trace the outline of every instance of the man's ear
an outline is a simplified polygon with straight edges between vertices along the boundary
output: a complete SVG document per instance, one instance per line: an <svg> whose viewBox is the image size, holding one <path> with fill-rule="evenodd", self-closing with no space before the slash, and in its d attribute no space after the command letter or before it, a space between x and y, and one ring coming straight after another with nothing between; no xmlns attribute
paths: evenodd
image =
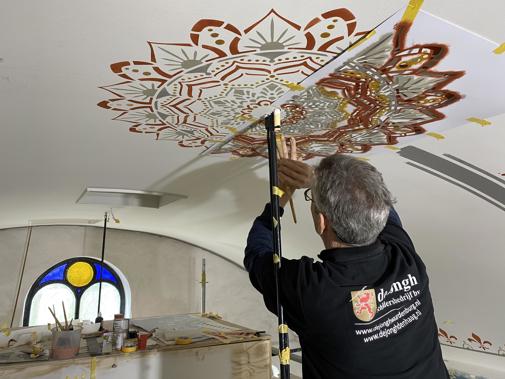
<svg viewBox="0 0 505 379"><path fill-rule="evenodd" d="M316 232L320 235L322 235L324 232L328 224L328 221L325 215L319 212L318 212L316 216L315 224L316 228Z"/></svg>

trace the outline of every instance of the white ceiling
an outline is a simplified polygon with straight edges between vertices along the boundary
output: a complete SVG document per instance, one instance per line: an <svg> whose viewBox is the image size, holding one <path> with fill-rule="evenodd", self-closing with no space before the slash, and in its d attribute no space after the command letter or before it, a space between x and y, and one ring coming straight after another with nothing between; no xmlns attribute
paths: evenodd
<svg viewBox="0 0 505 379"><path fill-rule="evenodd" d="M256 21L273 8L283 15L302 24L319 13L336 7L334 1L301 2L253 2L249 8L243 3L192 1L188 3L167 3L162 1L130 2L121 1L74 3L53 0L44 2L26 1L5 1L0 18L0 105L2 133L0 143L1 162L0 227L23 225L34 219L79 218L99 218L105 209L101 206L76 205L75 201L86 186L156 190L185 194L190 198L157 210L132 208L116 211L123 221L118 227L144 230L175 236L212 247L226 254L239 254L248 222L260 204L266 199L265 168L249 170L256 160L246 159L229 162L209 156L185 167L197 155L192 149L182 149L167 141L155 142L152 136L128 133L126 124L110 120L117 115L95 106L108 95L97 86L115 83L117 79L107 66L122 60L147 59L149 53L146 41L185 42L191 25L201 18L223 19L243 28ZM425 1L423 9L497 42L504 36L499 16L505 9L503 1L485 1L477 3L468 1ZM338 6L349 7L362 21L372 24L383 19L406 3L406 1L375 1L373 7L366 1L340 1ZM477 140L485 146L499 140L500 127L496 126L481 129L470 126L464 130L469 133L479 129ZM465 146L465 155L471 154L476 142L463 136L457 143L450 138L440 143L446 152ZM505 171L505 167L488 167L501 161L493 158L488 146L485 155L491 158L481 164L492 172ZM393 165L402 165L400 157L394 157Z"/></svg>

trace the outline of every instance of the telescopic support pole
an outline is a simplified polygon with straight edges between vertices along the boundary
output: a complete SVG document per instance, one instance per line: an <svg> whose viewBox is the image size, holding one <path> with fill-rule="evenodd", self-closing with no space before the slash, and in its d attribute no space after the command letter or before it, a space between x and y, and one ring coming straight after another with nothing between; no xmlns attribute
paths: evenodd
<svg viewBox="0 0 505 379"><path fill-rule="evenodd" d="M281 232L279 199L283 196L283 192L278 186L276 145L277 133L280 132L280 111L276 109L273 113L265 117L265 124L267 132L268 152L269 168L271 209L272 217L273 245L273 254L274 272L276 291L279 340L279 354L281 379L290 379L290 354L288 332L288 327L284 321L283 308L280 299L281 288L280 275L282 253L281 244Z"/></svg>
<svg viewBox="0 0 505 379"><path fill-rule="evenodd" d="M107 230L108 214L109 213L105 212L104 217L103 230L102 241L102 245L100 265L99 285L97 317L95 320L95 323L103 323L103 318L101 312L101 297L102 291L103 273L103 269L105 253L106 234ZM102 324L99 329L102 330Z"/></svg>

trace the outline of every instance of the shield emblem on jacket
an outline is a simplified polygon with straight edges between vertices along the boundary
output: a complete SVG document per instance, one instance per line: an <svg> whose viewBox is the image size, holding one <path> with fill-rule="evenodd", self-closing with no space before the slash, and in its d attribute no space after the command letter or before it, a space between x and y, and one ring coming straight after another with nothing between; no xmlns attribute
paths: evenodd
<svg viewBox="0 0 505 379"><path fill-rule="evenodd" d="M369 289L367 290L355 291L351 291L351 295L354 315L360 320L364 322L370 321L375 317L377 309L377 305L375 291L374 289Z"/></svg>

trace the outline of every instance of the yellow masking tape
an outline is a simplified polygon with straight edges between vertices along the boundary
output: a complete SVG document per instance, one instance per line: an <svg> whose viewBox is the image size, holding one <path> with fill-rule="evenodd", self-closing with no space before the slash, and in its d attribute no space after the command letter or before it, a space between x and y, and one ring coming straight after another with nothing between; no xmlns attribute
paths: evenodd
<svg viewBox="0 0 505 379"><path fill-rule="evenodd" d="M304 87L301 85L297 83L288 83L290 84L286 84L289 89L293 91L300 91L304 90Z"/></svg>
<svg viewBox="0 0 505 379"><path fill-rule="evenodd" d="M257 120L256 118L250 115L240 115L235 118L240 121L245 121L252 122Z"/></svg>
<svg viewBox="0 0 505 379"><path fill-rule="evenodd" d="M484 119L482 119L474 117L469 117L471 118L467 118L467 121L477 123L484 127L485 126L493 124L491 122Z"/></svg>
<svg viewBox="0 0 505 379"><path fill-rule="evenodd" d="M432 132L428 132L430 133L426 133L426 135L434 138L438 140L441 140L446 138L442 135L438 133Z"/></svg>
<svg viewBox="0 0 505 379"><path fill-rule="evenodd" d="M494 50L492 51L496 54L501 54L505 53L505 43L503 43Z"/></svg>
<svg viewBox="0 0 505 379"><path fill-rule="evenodd" d="M279 355L280 363L282 365L288 365L290 362L290 349L291 348L287 347L281 351Z"/></svg>
<svg viewBox="0 0 505 379"><path fill-rule="evenodd" d="M2 323L0 326L0 332L4 334L5 336L9 336L11 332L11 331L7 323Z"/></svg>
<svg viewBox="0 0 505 379"><path fill-rule="evenodd" d="M238 132L238 129L236 127L226 126L226 130L227 129L232 133L234 134Z"/></svg>
<svg viewBox="0 0 505 379"><path fill-rule="evenodd" d="M277 196L280 197L281 197L286 193L283 190L278 187L274 186L272 188L272 193Z"/></svg>
<svg viewBox="0 0 505 379"><path fill-rule="evenodd" d="M192 339L188 337L177 337L175 341L175 344L178 345L187 345L192 343Z"/></svg>
<svg viewBox="0 0 505 379"><path fill-rule="evenodd" d="M394 146L388 145L384 147L386 148L393 151L398 151L402 149L399 148Z"/></svg>
<svg viewBox="0 0 505 379"><path fill-rule="evenodd" d="M402 17L401 21L404 22L413 22L417 15L422 5L424 0L410 0L410 1Z"/></svg>
<svg viewBox="0 0 505 379"><path fill-rule="evenodd" d="M366 36L362 38L352 45L347 49L349 51L355 48L365 42L369 39L374 35L376 34L376 32L375 30L371 30Z"/></svg>
<svg viewBox="0 0 505 379"><path fill-rule="evenodd" d="M96 366L97 362L96 357L94 357L91 359L90 374L90 379L96 379Z"/></svg>
<svg viewBox="0 0 505 379"><path fill-rule="evenodd" d="M122 352L127 353L131 353L136 351L137 350L137 346L132 346L126 347L128 346L123 346L121 349Z"/></svg>
<svg viewBox="0 0 505 379"><path fill-rule="evenodd" d="M274 117L274 126L276 126L276 127L281 125L281 114L280 109L275 109L273 113Z"/></svg>
<svg viewBox="0 0 505 379"><path fill-rule="evenodd" d="M274 254L273 256L273 260L274 264L276 264L280 262L280 258L278 254Z"/></svg>
<svg viewBox="0 0 505 379"><path fill-rule="evenodd" d="M284 324L282 324L278 326L279 333L288 333L289 327L288 329L288 325Z"/></svg>

